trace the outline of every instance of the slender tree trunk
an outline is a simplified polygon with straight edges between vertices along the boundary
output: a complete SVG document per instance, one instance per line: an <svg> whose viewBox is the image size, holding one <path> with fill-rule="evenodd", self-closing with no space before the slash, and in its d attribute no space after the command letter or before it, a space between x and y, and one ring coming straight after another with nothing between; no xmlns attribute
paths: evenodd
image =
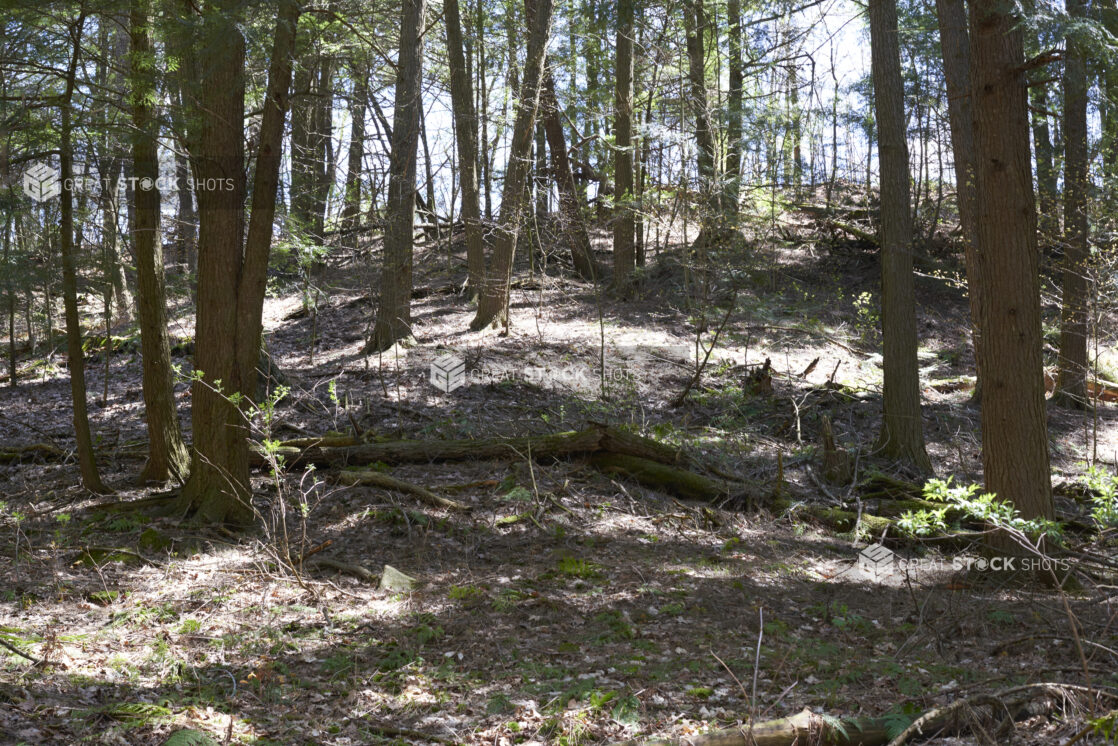
<svg viewBox="0 0 1118 746"><path fill-rule="evenodd" d="M81 50L81 38L86 17L84 9L70 28L72 52L66 76L65 87L61 102L60 158L62 187L61 198L60 249L63 268L63 283L67 338L68 362L70 371L74 426L78 457L83 486L91 492L102 493L106 491L100 477L96 463L87 411L84 353L77 295L77 273L74 253L73 176L72 151L72 102Z"/></svg>
<svg viewBox="0 0 1118 746"><path fill-rule="evenodd" d="M1025 518L1053 516L1041 347L1039 260L1036 243L1036 216L1029 148L1027 99L1021 19L1010 14L999 0L973 0L971 7L972 81L976 162L977 250L982 306L980 327L983 331L980 370L983 377L982 431L984 475L987 490L1014 504Z"/></svg>
<svg viewBox="0 0 1118 746"><path fill-rule="evenodd" d="M12 216L9 211L5 217L3 238L4 272L4 290L6 295L8 308L9 368L9 388L16 388L18 384L17 367L17 355L15 331L15 322L16 296L14 283L15 271L11 250L12 236ZM11 190L9 190L9 197L11 197ZM4 173L5 178L8 173Z"/></svg>
<svg viewBox="0 0 1118 746"><path fill-rule="evenodd" d="M552 171L558 188L559 198L559 216L560 228L572 252L572 260L576 273L585 280L596 281L601 274L594 257L588 231L582 214L580 197L572 173L564 134L555 93L553 76L548 69L541 94L540 107L547 139Z"/></svg>
<svg viewBox="0 0 1118 746"><path fill-rule="evenodd" d="M883 422L877 446L887 457L901 461L921 472L931 472L931 464L926 451L922 429L912 249L912 218L910 210L909 171L903 82L901 75L895 0L870 0L871 61L881 180L882 327L884 346Z"/></svg>
<svg viewBox="0 0 1118 746"><path fill-rule="evenodd" d="M155 95L154 55L149 36L151 0L132 0L130 17L131 39L132 137L132 155L137 186L133 193L135 202L133 228L133 242L137 264L143 373L143 394L149 443L149 457L139 479L143 481L162 481L171 477L185 482L189 465L189 453L182 438L174 399L172 362L167 327L163 257L160 236L160 193L156 184L159 174L157 145L158 125L154 117L150 97Z"/></svg>
<svg viewBox="0 0 1118 746"><path fill-rule="evenodd" d="M194 453L191 475L180 500L180 508L207 521L247 525L255 515L250 498L247 405L255 394L260 353L262 307L274 211L298 9L297 0L283 0L277 20L252 193L252 213L247 242L244 237L244 79L245 41L238 28L238 0L225 0L219 6L205 9L200 42L207 51L202 60L199 110L206 111L193 158L200 183L207 186L198 190L200 222L195 367L199 377L192 389ZM230 399L239 394L241 407Z"/></svg>
<svg viewBox="0 0 1118 746"><path fill-rule="evenodd" d="M1087 405L1086 374L1088 365L1087 346L1087 316L1088 284L1086 275L1088 252L1088 229L1087 200L1089 185L1088 140L1087 124L1088 90L1085 51L1077 40L1069 35L1066 40L1064 71L1064 224L1065 230L1060 341L1055 399L1068 407L1083 408ZM1068 13L1074 18L1085 20L1087 4L1082 0L1067 0Z"/></svg>
<svg viewBox="0 0 1118 746"><path fill-rule="evenodd" d="M360 220L361 194L361 179L364 157L365 122L369 92L368 87L368 65L365 59L353 61L351 69L353 89L350 105L351 123L345 186L345 197L342 216L342 227L349 234L350 247L356 251L358 245L358 229Z"/></svg>
<svg viewBox="0 0 1118 746"><path fill-rule="evenodd" d="M444 10L447 38L448 62L451 78L451 95L456 141L459 159L459 182L462 198L462 216L465 227L468 278L466 290L472 299L476 298L484 281L485 262L478 180L477 119L474 106L474 96L470 69L463 57L463 35L458 0L444 0Z"/></svg>
<svg viewBox="0 0 1118 746"><path fill-rule="evenodd" d="M1032 131L1035 154L1040 207L1039 220L1039 231L1046 245L1057 239L1060 231L1060 218L1057 196L1058 192L1057 171L1054 161L1054 151L1049 123L1047 83L1037 82L1029 90L1032 106Z"/></svg>
<svg viewBox="0 0 1118 746"><path fill-rule="evenodd" d="M524 207L527 178L531 167L530 154L553 8L552 0L526 0L529 35L515 122L502 194L501 213L496 230L496 241L482 294L479 299L477 312L470 326L475 331L497 322L508 323L507 310L514 253Z"/></svg>
<svg viewBox="0 0 1118 746"><path fill-rule="evenodd" d="M405 0L401 10L400 50L397 71L386 224L384 239L384 264L382 273L380 301L373 331L371 350L380 351L388 349L397 341L412 337L410 305L413 282L412 274L417 156L422 105L422 59L425 0Z"/></svg>
<svg viewBox="0 0 1118 746"><path fill-rule="evenodd" d="M971 325L972 346L976 367L979 363L981 331L978 325L980 306L980 286L975 255L977 248L974 133L973 128L973 104L970 88L971 63L970 42L964 0L937 0L936 8L942 46L956 185L956 198L964 246ZM980 401L980 386L976 386L974 399Z"/></svg>
<svg viewBox="0 0 1118 746"><path fill-rule="evenodd" d="M721 218L722 206L715 165L715 139L710 114L705 76L705 37L708 23L702 0L684 0L684 14L688 63L688 98L695 123L695 134L697 146L697 164L701 192L706 203L703 222L705 234Z"/></svg>
<svg viewBox="0 0 1118 746"><path fill-rule="evenodd" d="M615 189L614 198L616 210L613 222L613 260L614 272L613 283L615 292L623 297L631 293L636 263L633 211L634 185L632 135L632 121L633 103L632 99L634 10L634 0L619 0L616 38L614 148Z"/></svg>
<svg viewBox="0 0 1118 746"><path fill-rule="evenodd" d="M728 110L727 132L726 187L725 201L727 208L736 214L740 200L741 148L743 121L743 99L744 77L742 54L742 37L740 0L727 0L728 24L728 44L729 58L728 63L729 89L727 98Z"/></svg>

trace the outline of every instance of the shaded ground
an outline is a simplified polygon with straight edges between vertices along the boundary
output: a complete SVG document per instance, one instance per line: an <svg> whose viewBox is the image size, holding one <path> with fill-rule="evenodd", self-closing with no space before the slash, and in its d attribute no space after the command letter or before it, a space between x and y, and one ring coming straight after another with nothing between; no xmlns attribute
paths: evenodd
<svg viewBox="0 0 1118 746"><path fill-rule="evenodd" d="M0 637L49 665L36 667L13 653L0 660L0 742L154 744L187 724L236 743L312 744L405 743L604 743L638 734L681 734L812 708L838 715L912 714L962 696L1045 679L1117 688L1118 629L1112 583L1063 597L1007 573L953 572L951 561L974 550L952 550L938 571L878 578L857 570L855 537L830 534L792 511L734 511L676 500L593 470L583 461L507 461L396 467L391 473L472 505L469 514L440 514L399 495L365 487L343 488L303 471L258 483L259 507L273 530L283 504L296 554L332 541L318 555L379 571L389 564L420 579L414 592L389 592L322 568L291 575L274 562L278 530L242 538L133 511L111 513L78 489L75 463L1 464ZM865 252L757 243L740 272L725 260L710 284L710 298L737 303L701 384L680 407L669 406L692 374L679 348L694 350L696 325L675 251L651 256L640 298L620 305L556 269L519 273L509 336L464 332L472 310L443 288L457 283L442 246L419 257L415 347L369 357L361 355L370 309L360 262L325 271L318 317L298 317L299 297L283 291L267 303L270 346L294 389L280 405L275 437L357 428L378 437L472 437L552 432L605 421L683 446L717 468L775 488L780 454L786 492L795 500L830 501L812 480L821 414L831 417L842 446L866 449L876 434L880 409L875 307L876 258ZM964 298L943 276L945 263L924 256L919 284L925 427L936 472L964 482L979 480L978 414L957 382L969 371ZM128 499L148 493L130 486L143 456L138 357L113 355L108 399L91 410L106 479ZM67 382L59 369L0 394L0 441L71 446ZM1073 480L1087 456L1115 451L1114 413L1103 406L1095 418L1052 410L1053 468ZM1063 743L1081 727L1083 715L1069 708L1065 719L1038 717L1021 724L1015 743ZM462 388L444 394L427 381L430 362L450 350L476 372ZM767 357L774 369L771 393L752 394L744 376ZM1086 667L1075 649L1069 613L1087 646ZM91 394L102 390L101 363L91 364ZM706 345L725 310L708 310ZM893 468L864 455L859 473ZM1082 517L1080 504L1062 496L1061 511ZM185 316L174 325L179 337L191 334ZM937 743L973 743L968 737L941 737ZM857 494L834 485L833 498Z"/></svg>

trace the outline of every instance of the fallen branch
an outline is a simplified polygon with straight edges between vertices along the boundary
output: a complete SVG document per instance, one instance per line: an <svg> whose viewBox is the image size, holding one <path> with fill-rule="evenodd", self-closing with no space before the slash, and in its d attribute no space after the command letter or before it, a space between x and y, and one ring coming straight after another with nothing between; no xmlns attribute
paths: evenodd
<svg viewBox="0 0 1118 746"><path fill-rule="evenodd" d="M440 496L421 486L410 483L380 472L364 471L343 471L337 477L337 481L346 485L368 485L410 494L419 497L421 501L436 507L454 510L468 510L469 506Z"/></svg>
<svg viewBox="0 0 1118 746"><path fill-rule="evenodd" d="M0 645L15 654L32 662L35 666L39 666L43 664L44 660L36 658L24 652L1 638L0 639Z"/></svg>
<svg viewBox="0 0 1118 746"><path fill-rule="evenodd" d="M317 567L327 567L353 576L370 583L379 583L380 577L376 574L361 566L340 561L329 558L316 557L303 566L310 568Z"/></svg>

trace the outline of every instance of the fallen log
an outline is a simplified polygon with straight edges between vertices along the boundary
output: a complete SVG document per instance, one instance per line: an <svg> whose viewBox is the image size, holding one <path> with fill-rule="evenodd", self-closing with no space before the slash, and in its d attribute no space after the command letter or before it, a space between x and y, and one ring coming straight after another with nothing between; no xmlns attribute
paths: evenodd
<svg viewBox="0 0 1118 746"><path fill-rule="evenodd" d="M833 219L826 222L826 226L849 234L860 240L875 246L879 246L879 242L877 236L854 225Z"/></svg>
<svg viewBox="0 0 1118 746"><path fill-rule="evenodd" d="M421 501L436 507L454 510L468 510L469 506L440 496L421 486L401 480L380 472L363 470L361 471L342 471L337 477L337 481L346 485L368 485L410 494L419 497Z"/></svg>
<svg viewBox="0 0 1118 746"><path fill-rule="evenodd" d="M880 746L888 742L890 735L886 718L858 718L840 719L817 714L806 708L799 713L787 717L732 729L726 729L702 735L672 739L630 740L618 743L613 746L792 746L796 744L827 744L831 746Z"/></svg>
<svg viewBox="0 0 1118 746"><path fill-rule="evenodd" d="M613 452L597 452L591 458L591 463L598 469L606 473L620 475L631 478L650 488L665 491L686 499L713 501L731 496L731 491L726 483L717 482L694 472L684 470L644 458Z"/></svg>
<svg viewBox="0 0 1118 746"><path fill-rule="evenodd" d="M11 446L0 449L0 463L22 461L26 458L40 457L44 459L58 459L64 457L65 453L55 446L43 442L22 446Z"/></svg>
<svg viewBox="0 0 1118 746"><path fill-rule="evenodd" d="M310 464L334 468L375 463L417 463L473 459L482 460L499 458L560 457L604 451L640 457L666 464L687 464L687 459L680 450L647 438L604 425L596 424L585 430L543 435L506 438L442 440L404 440L384 442L361 442L348 445L329 445L329 441L311 444L315 439L302 438L280 443L277 452L285 456L287 466ZM256 453L255 458L258 464L263 463L263 457Z"/></svg>

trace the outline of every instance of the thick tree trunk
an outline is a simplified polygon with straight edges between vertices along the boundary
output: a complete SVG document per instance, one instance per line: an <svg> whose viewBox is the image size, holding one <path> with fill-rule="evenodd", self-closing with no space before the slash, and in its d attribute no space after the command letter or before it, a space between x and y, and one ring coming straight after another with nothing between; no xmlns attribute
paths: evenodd
<svg viewBox="0 0 1118 746"><path fill-rule="evenodd" d="M870 0L871 59L878 137L881 189L882 326L884 350L883 421L877 447L887 457L901 461L921 472L931 472L931 467L923 438L917 351L917 339L912 250L912 217L910 209L909 172L903 81L901 76L895 0Z"/></svg>
<svg viewBox="0 0 1118 746"><path fill-rule="evenodd" d="M60 161L62 186L61 200L60 248L62 262L64 302L67 336L68 363L70 371L73 418L78 457L83 487L92 492L102 493L106 491L100 477L96 463L87 411L84 353L77 295L77 275L74 242L72 134L72 101L81 49L81 40L85 17L84 10L70 28L72 51L65 82L65 88L61 101Z"/></svg>
<svg viewBox="0 0 1118 746"><path fill-rule="evenodd" d="M150 97L155 93L154 56L149 35L151 0L132 0L130 19L131 35L131 69L133 133L132 138L132 154L137 187L133 192L134 200L133 242L137 264L143 373L143 394L149 442L149 457L140 477L142 481L174 479L185 481L189 466L189 454L181 435L174 398L172 365L167 327L163 257L160 236L160 193L156 184L159 174L157 146L158 123L154 119Z"/></svg>
<svg viewBox="0 0 1118 746"><path fill-rule="evenodd" d="M405 0L401 10L400 50L397 71L389 176L389 186L381 281L381 294L370 347L375 351L387 350L396 342L412 336L410 303L413 284L412 272L416 194L417 153L422 105L423 22L426 4L424 0Z"/></svg>
<svg viewBox="0 0 1118 746"><path fill-rule="evenodd" d="M471 297L476 298L484 282L485 258L481 218L478 177L477 120L473 99L472 72L463 55L464 42L458 0L445 0L444 5L453 115L459 162L459 180L462 204L462 217L465 227L468 278L467 289Z"/></svg>
<svg viewBox="0 0 1118 746"><path fill-rule="evenodd" d="M524 206L528 175L531 165L530 154L552 16L553 0L526 0L529 33L526 58L517 105L517 111L502 194L501 213L496 230L496 241L477 312L469 328L479 330L495 323L503 322L507 325L507 307L514 254Z"/></svg>
<svg viewBox="0 0 1118 746"><path fill-rule="evenodd" d="M200 107L205 112L196 153L191 154L202 186L198 192L200 219L198 300L195 365L202 378L192 386L194 455L191 474L179 506L207 521L246 525L255 516L250 497L247 413L230 399L237 394L243 408L255 395L261 339L261 317L285 117L298 12L297 0L283 0L277 20L258 151L252 200L252 217L247 243L244 238L244 40L237 27L236 0L227 0L220 8L208 9L201 41L208 51L202 60Z"/></svg>
<svg viewBox="0 0 1118 746"><path fill-rule="evenodd" d="M634 10L634 0L619 0L616 39L615 82L614 156L615 182L614 201L616 208L613 223L613 283L615 292L624 297L631 292L636 263L634 236L633 203L634 181L632 134L633 103L632 99Z"/></svg>
<svg viewBox="0 0 1118 746"><path fill-rule="evenodd" d="M956 182L956 198L964 246L971 325L972 344L976 367L980 358L979 352L981 333L978 323L980 304L979 297L980 289L975 258L977 243L973 109L970 87L971 54L965 3L961 0L937 0L936 6L943 53L944 70ZM979 390L976 386L974 399L980 400Z"/></svg>
<svg viewBox="0 0 1118 746"><path fill-rule="evenodd" d="M1070 407L1083 408L1087 405L1086 374L1088 365L1087 352L1087 318L1088 284L1087 280L1088 236L1087 198L1089 186L1088 140L1087 124L1088 90L1085 51L1077 40L1069 35L1066 40L1064 68L1064 225L1065 229L1060 341L1056 387L1054 399ZM1086 3L1082 0L1067 0L1067 10L1072 17L1083 20L1086 15Z"/></svg>
<svg viewBox="0 0 1118 746"><path fill-rule="evenodd" d="M1041 348L1041 324L1036 219L1029 146L1027 95L1020 19L1008 13L998 0L974 0L971 6L972 81L976 159L977 253L982 304L980 327L983 331L980 370L983 377L982 432L984 474L987 491L1013 503L1025 518L1053 515Z"/></svg>
<svg viewBox="0 0 1118 746"><path fill-rule="evenodd" d="M596 281L601 273L594 257L588 231L582 212L582 204L572 173L557 101L552 73L548 68L540 96L540 108L550 155L551 167L558 189L559 197L559 216L560 228L571 250L574 269L579 276L590 281Z"/></svg>

